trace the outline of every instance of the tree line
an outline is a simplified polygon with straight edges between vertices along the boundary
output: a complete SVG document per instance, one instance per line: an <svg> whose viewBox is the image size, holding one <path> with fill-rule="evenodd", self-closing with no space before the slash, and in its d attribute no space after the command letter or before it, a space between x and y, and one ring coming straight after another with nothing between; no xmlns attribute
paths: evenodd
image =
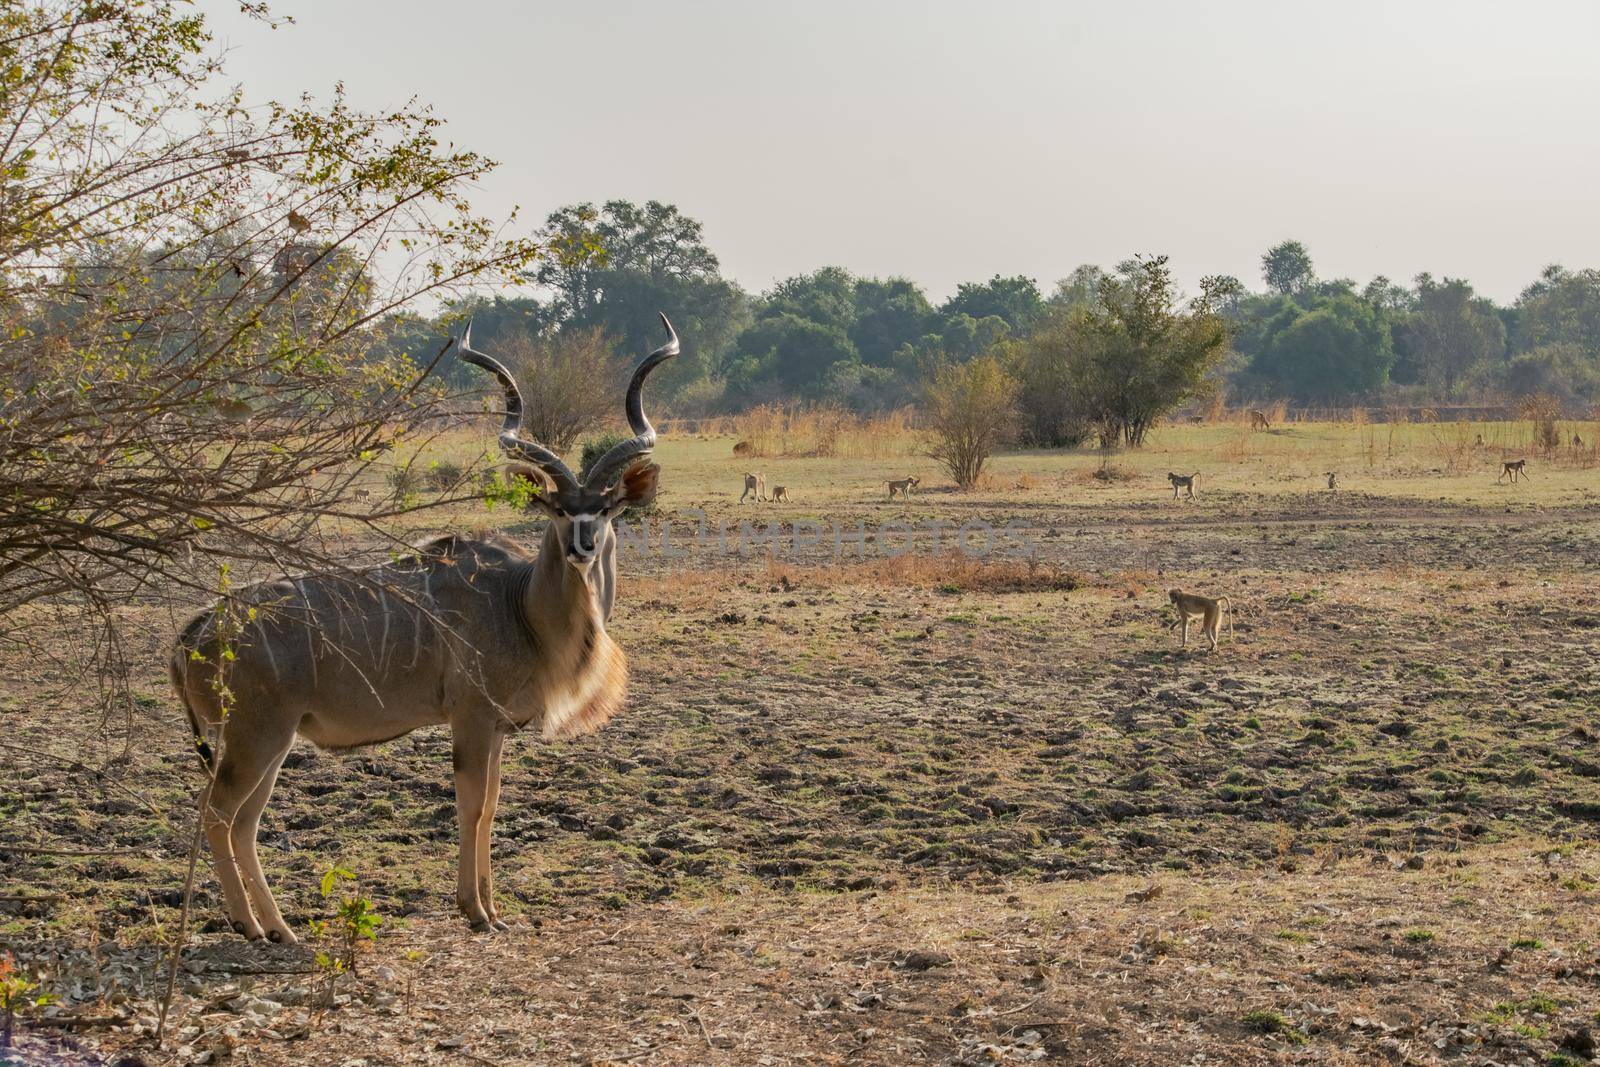
<svg viewBox="0 0 1600 1067"><path fill-rule="evenodd" d="M1080 374L1063 376L1064 351L1096 334L1083 318L1118 319L1117 303L1161 257L1138 257L1110 268L1080 265L1045 293L1034 279L1017 274L964 283L940 304L908 277L859 277L836 265L788 278L755 295L724 276L699 223L669 203L616 201L570 205L550 214L537 237L544 255L522 278L537 295L467 298L437 318L397 317L386 324L393 345L420 355L441 343L453 323L470 314L479 336L531 363L530 373L594 380L596 345L624 359L650 347L656 309L671 308L688 343L685 357L662 382L665 402L678 415L742 410L763 403L828 403L866 412L915 403L940 365L995 355L1021 383L1027 433L1043 445L1083 437L1087 418L1062 390L1089 385ZM1195 301L1209 312L1200 333L1221 327L1226 337L1195 365L1205 389L1239 403L1282 399L1306 404L1447 403L1543 395L1574 407L1600 401L1600 270L1550 266L1509 305L1496 304L1463 279L1420 274L1407 286L1380 275L1363 284L1347 278L1321 279L1304 244L1289 239L1263 253L1258 287L1221 274L1204 279ZM1158 293L1170 310L1183 303L1167 271ZM1145 415L1124 410L1122 437L1137 438ZM1138 373L1126 368L1117 401L1124 409ZM1125 358L1107 351L1103 364Z"/></svg>

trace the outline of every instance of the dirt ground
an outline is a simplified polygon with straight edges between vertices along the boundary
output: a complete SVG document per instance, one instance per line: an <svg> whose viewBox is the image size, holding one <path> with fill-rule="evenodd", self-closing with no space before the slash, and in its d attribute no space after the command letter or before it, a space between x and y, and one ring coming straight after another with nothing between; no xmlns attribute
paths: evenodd
<svg viewBox="0 0 1600 1067"><path fill-rule="evenodd" d="M307 949L245 946L223 930L213 881L203 876L165 1050L147 1041L176 917L199 777L161 666L180 618L162 606L131 607L132 714L107 718L66 659L12 656L0 696L0 944L58 1000L22 1023L22 1063L994 1063L1583 1063L1600 1031L1600 592L1600 503L1592 467L1572 462L1517 486L1493 486L1492 462L1435 471L1424 448L1351 471L1341 494L1315 491L1325 451L1279 478L1292 433L1271 441L1235 435L1147 453L1100 481L1094 457L1004 457L978 492L930 491L893 506L877 497L875 477L927 461L769 461L768 480L793 485L795 505L741 506L727 440L662 448L663 468L682 477L654 520L781 523L772 556L679 540L687 555L626 555L614 633L634 673L628 710L595 736L554 745L518 737L510 747L494 845L498 891L513 932L475 938L450 914L456 833L447 736L435 730L342 756L296 748L262 827L263 862L290 923L303 930L332 911L317 883L334 864L353 872L386 921L333 992ZM1176 650L1166 588L1232 593L1237 624L1216 654ZM1031 549L975 561L933 552L927 522L1009 524ZM884 560L878 540L836 559L830 533L813 540L806 520L877 530L889 518L920 527L917 554ZM1160 473L1215 455L1197 501L1172 501ZM492 515L525 539L532 525Z"/></svg>

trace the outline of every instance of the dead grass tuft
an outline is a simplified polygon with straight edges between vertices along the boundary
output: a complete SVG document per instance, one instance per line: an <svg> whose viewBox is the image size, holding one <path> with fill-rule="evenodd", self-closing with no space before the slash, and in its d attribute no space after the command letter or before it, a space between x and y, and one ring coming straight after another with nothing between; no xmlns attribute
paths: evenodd
<svg viewBox="0 0 1600 1067"><path fill-rule="evenodd" d="M799 457L878 459L909 455L919 451L923 438L914 425L914 412L909 408L872 416L861 416L837 406L802 407L763 405L730 420L732 430L748 450L740 454L766 458Z"/></svg>

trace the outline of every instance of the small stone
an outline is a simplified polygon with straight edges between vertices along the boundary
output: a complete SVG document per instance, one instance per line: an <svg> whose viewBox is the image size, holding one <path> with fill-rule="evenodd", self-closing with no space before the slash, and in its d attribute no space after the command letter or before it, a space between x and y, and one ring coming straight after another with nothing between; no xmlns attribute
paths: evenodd
<svg viewBox="0 0 1600 1067"><path fill-rule="evenodd" d="M1594 1035L1588 1027L1580 1026L1564 1035L1558 1044L1559 1048L1564 1051L1573 1053L1587 1059L1594 1059L1597 1049L1597 1045Z"/></svg>

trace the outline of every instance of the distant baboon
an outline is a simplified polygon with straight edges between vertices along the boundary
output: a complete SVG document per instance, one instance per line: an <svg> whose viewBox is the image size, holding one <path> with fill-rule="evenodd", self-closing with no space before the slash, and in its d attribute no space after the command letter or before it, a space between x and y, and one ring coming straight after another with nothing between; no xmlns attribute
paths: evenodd
<svg viewBox="0 0 1600 1067"><path fill-rule="evenodd" d="M1189 498L1193 499L1195 495L1195 482L1198 476L1198 471L1189 475L1180 475L1169 471L1167 478L1172 487L1175 501L1179 497L1180 489L1186 489Z"/></svg>
<svg viewBox="0 0 1600 1067"><path fill-rule="evenodd" d="M1497 479L1497 484L1502 482L1509 473L1513 482L1527 476L1525 469L1526 459L1521 459L1514 461L1503 461L1501 473Z"/></svg>
<svg viewBox="0 0 1600 1067"><path fill-rule="evenodd" d="M365 500L370 498L372 494L371 489L358 489L354 491L354 497L359 500Z"/></svg>
<svg viewBox="0 0 1600 1067"><path fill-rule="evenodd" d="M911 475L903 479L888 481L888 495L891 500L897 491L903 496L908 497L911 489L919 484L919 478Z"/></svg>
<svg viewBox="0 0 1600 1067"><path fill-rule="evenodd" d="M774 486L771 491L771 500L775 502L780 501L788 502L790 499L785 486Z"/></svg>
<svg viewBox="0 0 1600 1067"><path fill-rule="evenodd" d="M1481 433L1476 436L1474 444L1474 448L1479 449L1486 447Z"/></svg>
<svg viewBox="0 0 1600 1067"><path fill-rule="evenodd" d="M739 440L733 447L733 454L736 456L745 456L753 453L753 446L748 440Z"/></svg>
<svg viewBox="0 0 1600 1067"><path fill-rule="evenodd" d="M1267 415L1262 411L1255 409L1250 409L1249 416L1252 430L1266 430L1270 429L1271 423Z"/></svg>
<svg viewBox="0 0 1600 1067"><path fill-rule="evenodd" d="M1201 415L1192 415L1188 417L1191 424L1203 424L1205 420L1205 416Z"/></svg>
<svg viewBox="0 0 1600 1067"><path fill-rule="evenodd" d="M1572 447L1575 449L1582 449L1584 446L1580 435L1574 432L1572 439Z"/></svg>
<svg viewBox="0 0 1600 1067"><path fill-rule="evenodd" d="M753 496L757 501L766 500L764 474L747 473L743 474L744 482L744 490L739 499L740 504L749 496Z"/></svg>
<svg viewBox="0 0 1600 1067"><path fill-rule="evenodd" d="M1186 647L1190 617L1202 617L1202 634L1210 641L1210 650L1215 651L1218 645L1218 632L1221 616L1224 611L1228 614L1228 626L1231 634L1233 612L1230 598L1225 595L1215 598L1184 592L1172 588L1169 592L1169 598L1178 613L1178 619L1172 626L1182 625L1182 636L1181 647Z"/></svg>
<svg viewBox="0 0 1600 1067"><path fill-rule="evenodd" d="M1326 472L1327 482L1327 487L1330 492L1338 490L1339 486L1337 472Z"/></svg>

